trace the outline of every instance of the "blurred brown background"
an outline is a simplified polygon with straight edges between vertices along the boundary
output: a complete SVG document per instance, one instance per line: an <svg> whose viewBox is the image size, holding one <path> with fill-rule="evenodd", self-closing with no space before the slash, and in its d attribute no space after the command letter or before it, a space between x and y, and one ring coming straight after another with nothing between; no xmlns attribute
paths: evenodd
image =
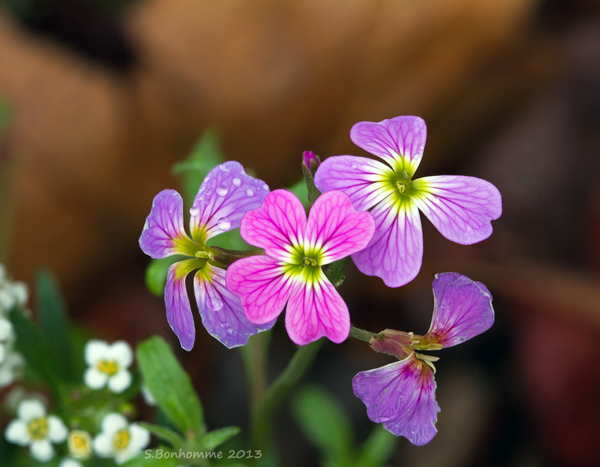
<svg viewBox="0 0 600 467"><path fill-rule="evenodd" d="M164 188L178 188L178 179L170 174L170 165L185 158L204 128L217 124L226 156L250 167L273 188L297 181L302 150L311 149L320 155L363 154L348 138L353 123L412 114L422 116L428 124L428 142L418 175L466 174L491 180L503 193L504 213L489 240L468 248L445 241L425 219L425 263L416 281L400 289L386 289L380 279L361 276L352 268L343 290L356 324L375 331L388 327L425 332L432 305L430 284L436 272L457 271L486 283L495 297L497 324L491 332L459 348L445 351L438 366L439 435L427 448L413 448L402 438L392 465L445 466L486 465L546 466L600 466L600 372L594 358L600 351L600 2L591 0L395 0L247 1L153 0L98 2L93 0L5 1L0 3L0 94L11 106L10 120L0 143L1 216L0 253L15 278L30 282L39 266L51 267L64 287L75 320L102 338L136 341L158 332L173 342L161 301L144 290L143 271L148 261L136 244L154 195ZM221 413L216 407L227 398L243 398L240 356L224 350L200 328L193 352L181 356L194 378L214 424L238 423L242 413ZM328 345L313 375L344 401L363 435L370 429L363 405L351 394L350 379L354 373L390 362L355 341L343 346ZM316 455L292 426L281 432L285 465L314 465ZM274 343L292 352L280 329ZM243 413L245 400L234 405Z"/></svg>

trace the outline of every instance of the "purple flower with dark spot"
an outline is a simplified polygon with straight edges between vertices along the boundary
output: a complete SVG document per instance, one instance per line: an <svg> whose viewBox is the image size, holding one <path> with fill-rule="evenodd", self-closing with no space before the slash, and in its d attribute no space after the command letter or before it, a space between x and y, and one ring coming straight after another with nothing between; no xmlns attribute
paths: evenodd
<svg viewBox="0 0 600 467"><path fill-rule="evenodd" d="M388 287L398 287L410 282L418 273L422 264L423 250L422 230L419 209L446 238L457 243L468 245L484 240L492 234L491 221L499 218L502 210L501 195L494 185L478 178L463 176L433 176L412 180L423 155L426 138L426 124L421 118L413 116L401 116L379 122L360 122L354 125L350 133L352 141L358 146L382 159L385 163L363 157L347 156L337 156L326 159L318 168L314 181L317 188L322 192L341 190L349 196L357 210L370 210L376 223L376 231L369 245L363 250L351 256L360 271L365 274L381 277Z"/></svg>
<svg viewBox="0 0 600 467"><path fill-rule="evenodd" d="M241 298L242 305L249 320L258 324L270 322L280 314L287 303L285 323L290 339L301 346L325 336L337 344L343 341L349 336L350 320L347 306L335 288L324 274L322 267L347 256L365 247L374 233L374 221L368 213L355 211L350 200L343 192L335 191L320 196L313 205L308 218L300 200L293 194L284 190L276 190L268 194L262 206L258 209L247 213L243 218L240 231L243 238L249 243L265 250L266 255L248 257L238 260L228 268L226 278L227 287Z"/></svg>
<svg viewBox="0 0 600 467"><path fill-rule="evenodd" d="M439 358L421 354L421 350L438 350L445 347L452 347L488 330L494 323L494 313L491 294L485 286L457 273L437 274L433 284L435 302L432 320L429 330L424 336L386 330L372 338L370 343L375 350L395 356L401 360L373 370L358 373L353 380L354 394L366 404L368 417L375 423L382 423L384 428L396 436L403 436L416 445L425 445L436 435L437 414L440 410L435 398L436 384L434 378L435 368L433 364Z"/></svg>
<svg viewBox="0 0 600 467"><path fill-rule="evenodd" d="M191 239L184 230L183 199L175 190L164 190L156 196L139 241L141 249L152 258L164 258L174 255L183 255L189 257L171 265L168 271L165 292L165 301L168 322L185 350L192 350L195 338L195 329L185 281L187 275L196 270L193 283L196 301L204 326L211 335L229 348L247 344L250 335L272 328L274 321L257 325L248 321L238 298L225 287L225 271L218 262L214 261L214 253L206 244L207 240L220 234L239 227L243 216L248 211L259 207L269 192L268 186L262 181L249 176L238 162L230 161L215 167L206 177L201 185L190 210L190 225Z"/></svg>

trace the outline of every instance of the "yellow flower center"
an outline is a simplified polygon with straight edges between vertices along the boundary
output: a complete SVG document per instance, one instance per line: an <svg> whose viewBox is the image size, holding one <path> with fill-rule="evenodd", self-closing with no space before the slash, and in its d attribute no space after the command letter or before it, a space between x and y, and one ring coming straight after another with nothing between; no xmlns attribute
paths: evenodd
<svg viewBox="0 0 600 467"><path fill-rule="evenodd" d="M74 430L69 434L68 443L70 453L75 457L88 457L91 453L91 437L89 433L85 431L79 430Z"/></svg>
<svg viewBox="0 0 600 467"><path fill-rule="evenodd" d="M304 264L308 266L312 266L314 267L318 266L316 259L310 257L306 257L306 255L303 259Z"/></svg>
<svg viewBox="0 0 600 467"><path fill-rule="evenodd" d="M113 447L117 450L121 450L125 449L128 445L130 441L131 437L129 432L127 429L123 429L116 432L113 439Z"/></svg>
<svg viewBox="0 0 600 467"><path fill-rule="evenodd" d="M44 416L40 418L34 419L30 421L27 428L29 436L36 441L41 440L46 438L48 434L48 425L47 420Z"/></svg>
<svg viewBox="0 0 600 467"><path fill-rule="evenodd" d="M97 365L97 369L101 372L105 373L111 376L117 373L119 369L119 366L117 362L113 360L101 360Z"/></svg>

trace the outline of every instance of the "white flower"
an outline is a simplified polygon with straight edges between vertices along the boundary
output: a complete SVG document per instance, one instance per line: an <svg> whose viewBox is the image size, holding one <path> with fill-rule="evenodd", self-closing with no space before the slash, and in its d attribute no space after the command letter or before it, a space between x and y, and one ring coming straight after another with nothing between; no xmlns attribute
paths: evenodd
<svg viewBox="0 0 600 467"><path fill-rule="evenodd" d="M54 449L51 443L59 443L64 441L67 436L67 429L61 419L53 415L46 415L46 411L42 403L37 400L29 399L21 402L17 410L18 418L10 422L6 429L5 434L6 439L10 442L23 446L29 445L31 454L37 460L43 462L50 460L54 455Z"/></svg>
<svg viewBox="0 0 600 467"><path fill-rule="evenodd" d="M70 455L76 458L84 459L90 456L92 452L92 439L90 433L86 431L82 430L74 430L69 433L68 439L68 443L69 451Z"/></svg>
<svg viewBox="0 0 600 467"><path fill-rule="evenodd" d="M83 467L81 463L73 459L69 458L65 458L60 462L59 467Z"/></svg>
<svg viewBox="0 0 600 467"><path fill-rule="evenodd" d="M149 443L150 439L150 433L145 429L134 423L129 424L123 415L116 413L109 413L104 418L102 422L102 432L94 438L93 444L95 452L101 457L113 457L117 464L121 464L134 457L140 453Z"/></svg>
<svg viewBox="0 0 600 467"><path fill-rule="evenodd" d="M112 392L121 393L130 386L132 378L127 368L131 365L133 358L131 347L124 341L117 341L111 345L106 342L98 340L91 340L86 344L85 351L85 357L86 363L90 366L86 371L84 377L85 384L92 389L100 389L107 385Z"/></svg>
<svg viewBox="0 0 600 467"><path fill-rule="evenodd" d="M157 406L157 402L153 395L145 384L141 384L141 393L146 404L150 406Z"/></svg>
<svg viewBox="0 0 600 467"><path fill-rule="evenodd" d="M0 313L6 312L16 304L24 306L28 298L28 290L26 284L19 282L13 282L7 279L5 268L3 264L0 264Z"/></svg>
<svg viewBox="0 0 600 467"><path fill-rule="evenodd" d="M18 353L14 351L8 351L4 359L0 364L0 388L10 385L15 379L24 365L24 360L22 356Z"/></svg>

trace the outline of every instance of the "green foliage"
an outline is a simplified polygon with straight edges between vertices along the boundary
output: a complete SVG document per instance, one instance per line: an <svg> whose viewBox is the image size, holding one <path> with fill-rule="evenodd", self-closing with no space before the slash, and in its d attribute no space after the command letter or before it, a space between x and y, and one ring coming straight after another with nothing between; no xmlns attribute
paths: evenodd
<svg viewBox="0 0 600 467"><path fill-rule="evenodd" d="M159 296L163 296L167 278L168 268L174 263L182 259L184 257L177 255L175 255L170 257L161 259L152 259L145 272L145 278L146 286L153 295Z"/></svg>
<svg viewBox="0 0 600 467"><path fill-rule="evenodd" d="M172 169L173 173L181 176L181 179L183 195L186 206L190 207L199 188L206 175L217 165L226 162L219 145L218 134L215 128L211 128L206 130L194 147L191 153L185 161L175 164Z"/></svg>
<svg viewBox="0 0 600 467"><path fill-rule="evenodd" d="M227 427L220 429L214 430L208 433L203 436L201 441L204 446L206 450L212 451L213 450L233 437L240 433L240 427L231 426L233 427Z"/></svg>
<svg viewBox="0 0 600 467"><path fill-rule="evenodd" d="M341 286L345 279L344 268L347 261L348 257L342 259L330 264L327 269L325 273L330 281L336 288Z"/></svg>
<svg viewBox="0 0 600 467"><path fill-rule="evenodd" d="M321 453L323 457L323 465L330 467L377 467L384 466L393 453L396 445L397 438L388 432L380 425L376 425L367 439L362 445L356 443L350 421L338 400L321 388L316 386L310 386L300 390L293 401L292 410L293 416L307 438Z"/></svg>
<svg viewBox="0 0 600 467"><path fill-rule="evenodd" d="M62 394L64 390L65 368L60 362L56 353L39 329L24 315L22 310L17 307L13 307L8 315L11 322L17 338L17 347L19 351L25 359L28 365L41 379L45 381L56 395Z"/></svg>
<svg viewBox="0 0 600 467"><path fill-rule="evenodd" d="M150 392L165 415L181 433L197 437L205 432L202 406L189 377L182 368L170 347L162 338L155 336L139 344L137 351L137 359L144 380Z"/></svg>
<svg viewBox="0 0 600 467"><path fill-rule="evenodd" d="M306 184L303 179L286 189L297 196L302 203L307 211L311 204L308 199L308 189Z"/></svg>
<svg viewBox="0 0 600 467"><path fill-rule="evenodd" d="M77 381L79 376L76 372L76 364L72 361L75 356L71 341L67 317L67 311L65 303L54 278L49 271L43 270L38 273L36 283L37 305L40 328L45 339L48 344L54 351L65 368L65 375L69 381Z"/></svg>

